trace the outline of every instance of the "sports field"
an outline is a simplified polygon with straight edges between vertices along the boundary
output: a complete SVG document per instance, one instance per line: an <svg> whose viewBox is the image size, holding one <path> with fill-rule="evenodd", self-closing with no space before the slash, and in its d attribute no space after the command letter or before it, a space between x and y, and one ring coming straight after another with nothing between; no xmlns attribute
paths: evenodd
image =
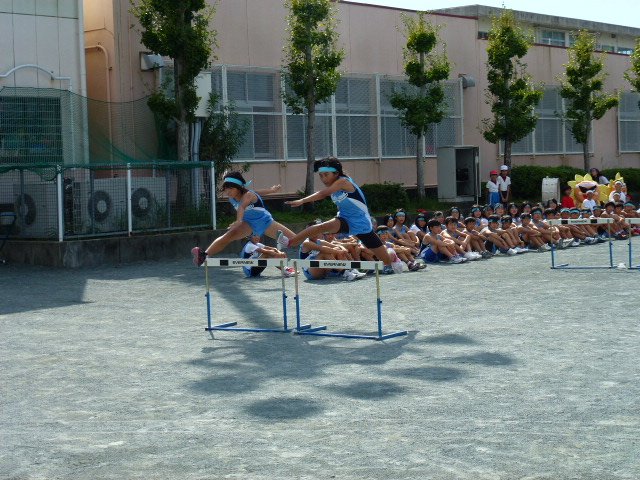
<svg viewBox="0 0 640 480"><path fill-rule="evenodd" d="M436 265L419 272L381 277L385 330L409 330L408 336L382 342L263 333L206 332L204 272L185 260L74 270L8 265L0 267L0 478L139 479L161 478L316 479L638 479L640 472L640 270L551 270L549 254L533 253L456 265ZM373 332L376 324L375 280L370 277L356 281L301 282L302 320L308 323L323 323L332 331ZM280 326L283 319L278 271L270 267L262 279L246 280L239 269L221 268L212 270L214 321L237 321L245 326ZM608 264L607 243L562 251L560 260L585 265ZM615 242L614 263L626 262L626 242ZM290 321L294 321L293 279L287 279Z"/></svg>

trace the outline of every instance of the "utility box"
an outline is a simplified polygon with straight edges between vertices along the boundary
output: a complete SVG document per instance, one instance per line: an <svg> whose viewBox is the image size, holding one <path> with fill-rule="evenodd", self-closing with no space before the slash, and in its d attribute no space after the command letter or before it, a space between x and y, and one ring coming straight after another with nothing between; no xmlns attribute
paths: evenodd
<svg viewBox="0 0 640 480"><path fill-rule="evenodd" d="M479 193L478 180L479 151L478 147L472 146L448 146L438 148L437 157L438 200L444 202L477 202Z"/></svg>

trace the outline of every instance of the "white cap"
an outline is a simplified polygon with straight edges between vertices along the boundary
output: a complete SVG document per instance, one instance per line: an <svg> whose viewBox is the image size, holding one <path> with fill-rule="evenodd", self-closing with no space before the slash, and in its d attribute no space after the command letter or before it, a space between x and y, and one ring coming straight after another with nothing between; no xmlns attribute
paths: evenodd
<svg viewBox="0 0 640 480"><path fill-rule="evenodd" d="M508 171L509 169L510 168L506 165L502 165L500 168L501 171Z"/></svg>

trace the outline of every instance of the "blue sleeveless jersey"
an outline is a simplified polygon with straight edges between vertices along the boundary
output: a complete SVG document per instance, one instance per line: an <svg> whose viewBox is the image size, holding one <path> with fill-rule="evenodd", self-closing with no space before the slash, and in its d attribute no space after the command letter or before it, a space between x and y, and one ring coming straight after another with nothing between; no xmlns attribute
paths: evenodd
<svg viewBox="0 0 640 480"><path fill-rule="evenodd" d="M351 178L345 177L355 188L354 192L349 192L341 190L334 192L331 196L332 201L335 203L338 209L338 217L343 218L349 226L349 231L350 235L364 234L372 231L373 229L364 194Z"/></svg>
<svg viewBox="0 0 640 480"><path fill-rule="evenodd" d="M273 221L271 214L267 211L261 198L255 191L250 191L255 194L257 198L256 202L248 205L245 210L242 220L251 226L255 235L262 235ZM228 199L236 211L242 203L232 198Z"/></svg>

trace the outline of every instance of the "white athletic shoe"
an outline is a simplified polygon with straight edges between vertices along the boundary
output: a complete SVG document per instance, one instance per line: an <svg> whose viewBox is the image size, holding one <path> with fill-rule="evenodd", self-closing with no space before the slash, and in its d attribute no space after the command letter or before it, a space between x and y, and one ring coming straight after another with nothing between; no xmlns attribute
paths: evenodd
<svg viewBox="0 0 640 480"><path fill-rule="evenodd" d="M359 271L360 270L354 269L351 270L351 271L354 275L356 280L357 279L361 279L367 276L367 274Z"/></svg>
<svg viewBox="0 0 640 480"><path fill-rule="evenodd" d="M506 253L510 256L513 256L517 254L517 251L513 248L509 248Z"/></svg>
<svg viewBox="0 0 640 480"><path fill-rule="evenodd" d="M277 241L276 239L277 244L276 246L278 250L283 250L283 249L288 247L289 243L289 239L284 234L281 230L278 230L277 235Z"/></svg>
<svg viewBox="0 0 640 480"><path fill-rule="evenodd" d="M448 263L454 264L458 264L462 263L467 260L465 259L461 256L455 256L450 258Z"/></svg>
<svg viewBox="0 0 640 480"><path fill-rule="evenodd" d="M356 279L356 275L350 270L345 270L343 277L346 281L353 281Z"/></svg>
<svg viewBox="0 0 640 480"><path fill-rule="evenodd" d="M580 246L580 241L578 239L574 239L570 245L572 247L576 247Z"/></svg>
<svg viewBox="0 0 640 480"><path fill-rule="evenodd" d="M466 252L463 257L469 260L473 260L477 259L473 252Z"/></svg>

